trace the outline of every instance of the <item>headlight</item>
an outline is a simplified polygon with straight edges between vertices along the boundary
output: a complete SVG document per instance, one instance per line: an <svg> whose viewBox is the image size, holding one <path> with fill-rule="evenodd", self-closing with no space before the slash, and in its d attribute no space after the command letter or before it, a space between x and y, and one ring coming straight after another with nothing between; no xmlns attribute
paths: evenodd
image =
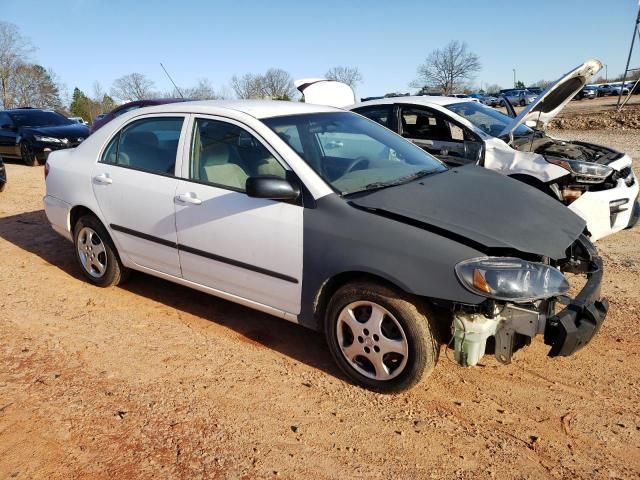
<svg viewBox="0 0 640 480"><path fill-rule="evenodd" d="M464 286L472 292L492 299L521 302L526 302L565 294L569 289L569 285L563 274L555 268L544 264L525 261L519 258L507 257L485 257L471 259L458 263L455 267L456 274Z"/></svg>
<svg viewBox="0 0 640 480"><path fill-rule="evenodd" d="M44 136L34 135L35 140L39 142L50 143L60 143L64 144L68 143L68 139L64 138L61 139L59 138Z"/></svg>
<svg viewBox="0 0 640 480"><path fill-rule="evenodd" d="M555 158L547 158L548 162L559 166L572 173L576 176L576 179L584 183L601 183L614 171L611 167L595 163Z"/></svg>

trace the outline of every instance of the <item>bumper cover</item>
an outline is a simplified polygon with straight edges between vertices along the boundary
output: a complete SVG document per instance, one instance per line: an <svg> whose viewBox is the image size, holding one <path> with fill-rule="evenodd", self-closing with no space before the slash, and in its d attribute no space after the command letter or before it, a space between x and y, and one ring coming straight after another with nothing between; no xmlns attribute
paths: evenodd
<svg viewBox="0 0 640 480"><path fill-rule="evenodd" d="M575 298L561 311L547 319L544 334L544 343L551 346L550 357L571 355L589 343L599 330L606 316L609 306L608 301L600 296L600 292L603 273L603 263L592 244L588 240L581 238L579 242L588 256L577 271L587 272L587 283Z"/></svg>

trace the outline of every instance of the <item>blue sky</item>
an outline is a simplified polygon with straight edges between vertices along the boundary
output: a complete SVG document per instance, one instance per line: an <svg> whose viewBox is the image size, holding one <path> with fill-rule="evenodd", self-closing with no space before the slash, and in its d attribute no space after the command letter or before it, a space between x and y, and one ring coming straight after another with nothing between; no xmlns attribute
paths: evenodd
<svg viewBox="0 0 640 480"><path fill-rule="evenodd" d="M209 78L216 89L227 84L232 74L250 72L261 73L271 66L287 69L295 78L321 76L334 65L358 66L364 77L364 83L357 88L358 96L376 95L391 91L408 91L408 83L415 78L417 67L431 51L453 40L466 41L471 49L480 56L483 68L476 78L477 83L511 86L514 67L519 79L526 83L555 78L591 57L599 58L608 65L609 76L615 76L623 71L638 5L637 0L544 0L521 2L502 0L393 1L301 0L294 1L216 0L0 0L1 19L16 24L38 49L33 55L33 60L53 69L70 90L76 85L90 94L97 79L107 90L115 78L136 71L154 80L159 90L170 90L170 85L158 63L162 61L180 86L194 85L198 78ZM640 67L640 44L633 63Z"/></svg>

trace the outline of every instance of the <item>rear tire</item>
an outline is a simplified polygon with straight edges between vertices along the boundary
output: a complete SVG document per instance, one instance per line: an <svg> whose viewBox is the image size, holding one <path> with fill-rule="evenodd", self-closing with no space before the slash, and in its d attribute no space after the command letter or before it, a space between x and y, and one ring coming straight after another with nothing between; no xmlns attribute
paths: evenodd
<svg viewBox="0 0 640 480"><path fill-rule="evenodd" d="M20 149L22 161L28 166L33 167L39 164L38 160L34 152L32 147L25 141L20 142Z"/></svg>
<svg viewBox="0 0 640 480"><path fill-rule="evenodd" d="M129 269L123 266L116 249L107 231L100 221L93 215L83 215L76 223L74 230L74 244L76 248L76 258L86 279L95 285L102 287L106 287L118 285L127 279L129 275Z"/></svg>
<svg viewBox="0 0 640 480"><path fill-rule="evenodd" d="M347 284L338 289L329 302L325 317L325 334L331 354L342 371L355 383L365 388L383 393L397 393L413 387L432 372L437 362L439 350L433 329L430 324L426 305L405 293L373 282L365 281Z"/></svg>

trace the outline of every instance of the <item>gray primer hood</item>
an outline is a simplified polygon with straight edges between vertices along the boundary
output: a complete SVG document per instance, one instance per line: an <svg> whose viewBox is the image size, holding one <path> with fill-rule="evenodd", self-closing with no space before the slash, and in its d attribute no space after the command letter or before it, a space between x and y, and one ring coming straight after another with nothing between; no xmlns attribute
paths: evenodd
<svg viewBox="0 0 640 480"><path fill-rule="evenodd" d="M558 259L564 258L566 249L575 241L585 228L585 221L556 200L532 187L481 167L466 166L430 176L402 185L383 189L352 199L351 203L358 207L422 226L426 228L483 246L485 250L515 251Z"/></svg>

